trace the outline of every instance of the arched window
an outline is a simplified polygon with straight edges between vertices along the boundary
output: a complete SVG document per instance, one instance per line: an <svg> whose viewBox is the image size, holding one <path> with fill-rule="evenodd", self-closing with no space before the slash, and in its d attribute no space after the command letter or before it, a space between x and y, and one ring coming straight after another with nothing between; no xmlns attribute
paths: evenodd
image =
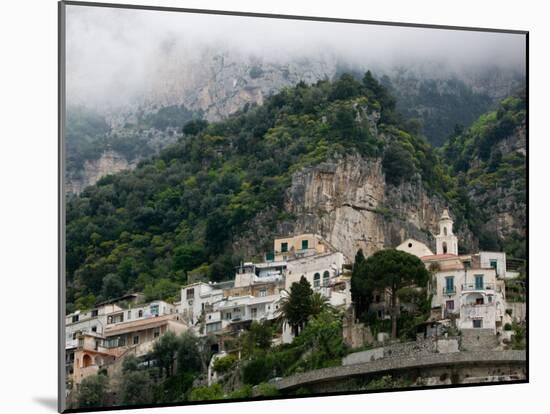
<svg viewBox="0 0 550 414"><path fill-rule="evenodd" d="M323 286L328 286L330 277L330 275L328 271L325 271L323 274Z"/></svg>
<svg viewBox="0 0 550 414"><path fill-rule="evenodd" d="M87 367L91 366L93 363L92 358L90 355L86 354L83 357L82 361L82 365L84 368Z"/></svg>
<svg viewBox="0 0 550 414"><path fill-rule="evenodd" d="M446 225L443 229L443 232L446 237L447 235L447 229Z"/></svg>
<svg viewBox="0 0 550 414"><path fill-rule="evenodd" d="M315 273L314 276L314 287L319 287L320 285L320 275L319 273Z"/></svg>
<svg viewBox="0 0 550 414"><path fill-rule="evenodd" d="M444 241L442 245L443 250L443 254L446 254L448 250L447 245L446 241L445 243Z"/></svg>

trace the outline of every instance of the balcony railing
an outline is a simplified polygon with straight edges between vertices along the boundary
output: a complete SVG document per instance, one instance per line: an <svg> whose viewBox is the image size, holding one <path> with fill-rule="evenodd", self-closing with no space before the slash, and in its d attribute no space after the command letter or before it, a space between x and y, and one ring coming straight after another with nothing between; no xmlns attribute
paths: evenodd
<svg viewBox="0 0 550 414"><path fill-rule="evenodd" d="M482 283L480 284L476 283L473 283L469 284L463 284L462 287L462 291L480 291L491 290L495 290L495 285L490 283Z"/></svg>
<svg viewBox="0 0 550 414"><path fill-rule="evenodd" d="M453 287L444 287L443 290L443 294L450 295L454 294L456 293L456 289L453 285Z"/></svg>

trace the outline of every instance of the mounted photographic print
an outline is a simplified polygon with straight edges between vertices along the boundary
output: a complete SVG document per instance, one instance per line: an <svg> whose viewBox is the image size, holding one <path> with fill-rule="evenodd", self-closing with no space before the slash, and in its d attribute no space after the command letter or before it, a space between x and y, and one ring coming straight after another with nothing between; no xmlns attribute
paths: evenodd
<svg viewBox="0 0 550 414"><path fill-rule="evenodd" d="M527 32L503 30L75 2L59 3L60 159L60 286L59 411L83 411L303 397L522 382L528 382L528 288L527 203L528 121Z"/></svg>

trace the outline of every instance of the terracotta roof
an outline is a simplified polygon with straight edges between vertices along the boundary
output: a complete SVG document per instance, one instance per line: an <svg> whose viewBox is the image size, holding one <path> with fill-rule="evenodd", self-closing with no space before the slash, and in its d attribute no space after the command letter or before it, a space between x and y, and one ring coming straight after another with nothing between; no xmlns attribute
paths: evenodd
<svg viewBox="0 0 550 414"><path fill-rule="evenodd" d="M106 327L104 332L105 336L119 335L121 334L143 330L159 327L168 324L170 320L181 323L176 320L176 314L169 314L156 317L152 317L119 323Z"/></svg>

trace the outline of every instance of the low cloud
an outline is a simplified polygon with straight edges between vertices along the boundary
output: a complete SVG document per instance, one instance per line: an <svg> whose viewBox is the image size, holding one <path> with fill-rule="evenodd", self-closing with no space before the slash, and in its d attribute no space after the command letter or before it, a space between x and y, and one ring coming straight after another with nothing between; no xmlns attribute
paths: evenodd
<svg viewBox="0 0 550 414"><path fill-rule="evenodd" d="M430 71L473 72L493 68L525 74L525 36L512 34L357 24L276 19L93 7L67 5L67 100L91 104L106 102L117 105L129 102L149 87L152 77L159 76L159 69L165 67L176 68L172 74L163 72L162 76L177 76L177 67L198 59L207 50L254 56L265 61L284 63L301 59L334 59L345 65L374 68L382 71L399 66L411 66Z"/></svg>

